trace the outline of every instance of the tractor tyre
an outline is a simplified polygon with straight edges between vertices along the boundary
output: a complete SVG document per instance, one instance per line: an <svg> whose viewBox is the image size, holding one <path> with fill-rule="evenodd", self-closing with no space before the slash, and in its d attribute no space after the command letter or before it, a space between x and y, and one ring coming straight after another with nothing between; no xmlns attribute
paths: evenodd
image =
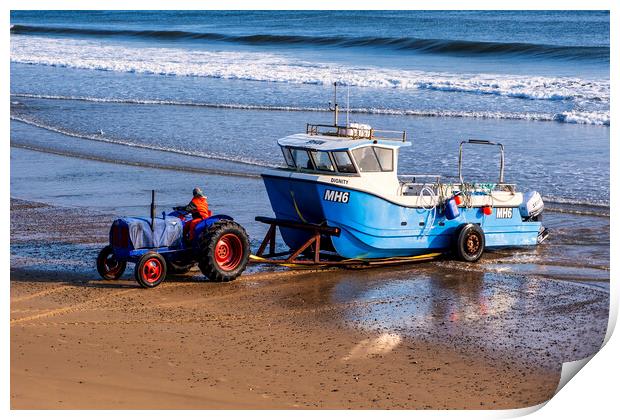
<svg viewBox="0 0 620 420"><path fill-rule="evenodd" d="M126 261L119 261L114 254L112 246L108 245L99 252L96 263L98 272L103 279L110 280L117 280L124 272L126 268Z"/></svg>
<svg viewBox="0 0 620 420"><path fill-rule="evenodd" d="M144 288L152 288L158 286L166 277L167 266L164 258L159 254L155 252L148 252L141 257L136 264L134 275L137 282Z"/></svg>
<svg viewBox="0 0 620 420"><path fill-rule="evenodd" d="M454 249L455 254L459 260L467 262L474 262L479 260L483 253L485 245L485 236L483 230L476 224L469 223L463 225L456 231Z"/></svg>
<svg viewBox="0 0 620 420"><path fill-rule="evenodd" d="M220 220L212 225L209 229L204 230L199 237L199 248L200 252L199 261L199 267L202 273L210 280L216 282L226 282L231 281L238 277L245 269L249 259L250 251L249 238L244 228L236 222L229 220Z"/></svg>

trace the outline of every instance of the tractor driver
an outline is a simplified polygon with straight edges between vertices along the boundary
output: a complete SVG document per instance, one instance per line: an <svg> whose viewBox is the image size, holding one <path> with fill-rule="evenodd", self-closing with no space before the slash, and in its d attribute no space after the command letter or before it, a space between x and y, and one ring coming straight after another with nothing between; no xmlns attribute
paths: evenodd
<svg viewBox="0 0 620 420"><path fill-rule="evenodd" d="M212 213L209 209L207 200L201 189L198 187L193 188L193 198L187 206L176 207L173 209L190 212L192 216L192 220L188 223L184 223L184 236L189 240L193 239L194 230L197 224L204 219L210 217Z"/></svg>

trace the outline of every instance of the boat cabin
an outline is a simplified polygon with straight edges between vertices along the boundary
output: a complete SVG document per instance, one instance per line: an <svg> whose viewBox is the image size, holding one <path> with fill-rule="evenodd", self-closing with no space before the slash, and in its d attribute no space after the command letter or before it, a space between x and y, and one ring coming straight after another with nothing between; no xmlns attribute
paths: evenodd
<svg viewBox="0 0 620 420"><path fill-rule="evenodd" d="M441 197L450 196L454 192L464 188L461 170L462 153L459 153L459 176L449 180L439 175L398 175L398 154L400 147L412 145L407 140L405 131L376 130L367 125L353 123L347 126L307 124L306 132L285 137L278 140L287 166L285 170L290 171L293 177L346 185L373 191L387 198L396 199L404 204L415 205L422 203L441 203ZM503 145L480 140L470 140L460 144L471 143L499 145L501 149L500 175L498 183L480 185L471 183L468 188L492 194L491 200L507 200L512 203L521 199L519 194L515 194L514 185L503 183ZM490 191L487 185L492 185Z"/></svg>
<svg viewBox="0 0 620 420"><path fill-rule="evenodd" d="M340 176L359 176L365 173L384 174L389 173L396 177L398 161L398 149L403 146L408 146L412 144L406 141L406 133L402 131L384 131L374 130L369 126L361 124L351 124L346 127L308 124L306 133L292 135L279 140L278 143L281 148L287 167L291 170L309 173L322 174L336 174Z"/></svg>

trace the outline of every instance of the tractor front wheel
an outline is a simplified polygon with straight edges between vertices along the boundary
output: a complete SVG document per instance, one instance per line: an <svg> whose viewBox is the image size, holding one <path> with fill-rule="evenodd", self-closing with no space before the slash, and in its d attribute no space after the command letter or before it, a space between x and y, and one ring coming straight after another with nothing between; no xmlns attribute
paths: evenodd
<svg viewBox="0 0 620 420"><path fill-rule="evenodd" d="M153 252L148 252L141 257L136 264L134 273L136 281L144 288L152 288L157 286L165 279L167 267L164 259L160 254Z"/></svg>
<svg viewBox="0 0 620 420"><path fill-rule="evenodd" d="M101 250L98 255L96 265L97 263L97 271L103 279L110 280L116 280L123 274L126 268L126 261L122 261L118 260L113 251L112 246L108 245Z"/></svg>
<svg viewBox="0 0 620 420"><path fill-rule="evenodd" d="M248 235L243 227L234 221L228 220L220 220L212 225L210 228L202 232L199 240L200 248L199 267L202 273L212 281L223 282L227 282L235 279L243 272L246 267L249 258L250 250Z"/></svg>

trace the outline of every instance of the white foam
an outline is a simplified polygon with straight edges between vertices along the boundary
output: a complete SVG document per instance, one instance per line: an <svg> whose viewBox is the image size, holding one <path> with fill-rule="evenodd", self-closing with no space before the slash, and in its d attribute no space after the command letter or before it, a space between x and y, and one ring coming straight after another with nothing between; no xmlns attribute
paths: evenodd
<svg viewBox="0 0 620 420"><path fill-rule="evenodd" d="M420 89L488 95L537 100L547 100L588 101L608 103L610 95L609 79L590 80L568 77L553 77L491 74L463 74L395 69L366 66L352 66L328 62L318 63L297 60L273 53L226 51L210 51L174 48L134 47L121 44L116 45L86 40L11 35L11 62L108 71L143 73L180 76L191 76L273 82L329 85L335 81L353 86L381 88ZM567 115L566 119L581 120L577 116Z"/></svg>
<svg viewBox="0 0 620 420"><path fill-rule="evenodd" d="M423 110L378 108L351 108L350 113L357 114L398 115L407 116L434 117L466 118L497 119L543 121L553 121L565 123L570 123L600 125L610 125L609 111L583 112L567 112L556 114L550 113L485 111ZM47 95L24 93L14 93L10 95L14 97L37 99L66 100L105 103L119 103L141 105L158 105L187 106L246 110L285 111L296 112L330 112L325 108L276 105L264 105L229 103L212 103L170 100L152 99L117 98L104 98L83 96Z"/></svg>
<svg viewBox="0 0 620 420"><path fill-rule="evenodd" d="M569 112L563 112L555 115L554 119L558 121L563 122L581 124L604 125L610 125L610 111L595 111L590 112L586 111L571 111Z"/></svg>

